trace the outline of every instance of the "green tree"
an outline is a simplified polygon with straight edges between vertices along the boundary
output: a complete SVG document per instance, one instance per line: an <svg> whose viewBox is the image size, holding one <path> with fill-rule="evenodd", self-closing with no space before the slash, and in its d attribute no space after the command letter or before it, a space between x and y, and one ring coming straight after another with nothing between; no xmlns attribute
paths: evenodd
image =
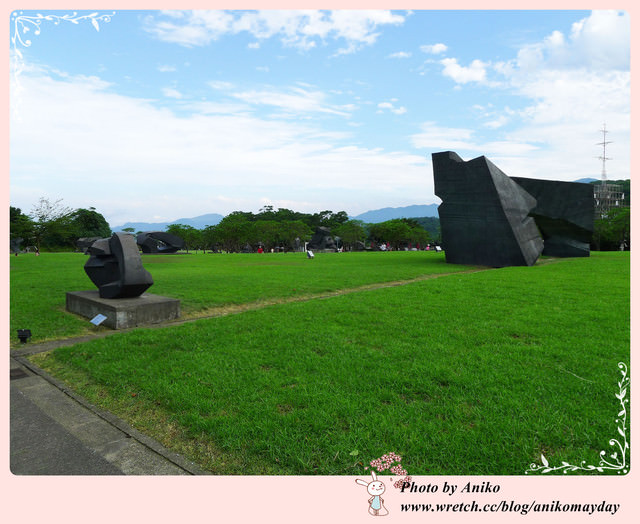
<svg viewBox="0 0 640 524"><path fill-rule="evenodd" d="M358 241L364 242L366 238L366 230L363 222L359 220L349 220L336 227L332 232L341 238L344 245L347 249L353 249Z"/></svg>
<svg viewBox="0 0 640 524"><path fill-rule="evenodd" d="M105 238L111 236L111 230L109 225L103 215L97 212L93 206L88 209L79 208L71 214L71 226L76 237L96 237Z"/></svg>
<svg viewBox="0 0 640 524"><path fill-rule="evenodd" d="M293 211L289 209L283 208L279 208L275 214L275 219L280 222L287 221L302 221L306 223L306 219L311 216L310 215L303 213Z"/></svg>
<svg viewBox="0 0 640 524"><path fill-rule="evenodd" d="M326 227L331 229L337 227L350 219L345 211L340 211L336 213L329 210L324 210L309 216L307 220L305 220L312 228L314 230L318 227Z"/></svg>
<svg viewBox="0 0 640 524"><path fill-rule="evenodd" d="M276 213L274 210L273 206L269 205L260 209L258 215L254 217L254 220L276 220Z"/></svg>
<svg viewBox="0 0 640 524"><path fill-rule="evenodd" d="M626 245L627 249L630 245L630 208L617 207L610 210L607 216L594 221L594 233L592 237L592 245L595 250L609 251L612 250L619 250L621 245Z"/></svg>
<svg viewBox="0 0 640 524"><path fill-rule="evenodd" d="M409 241L411 229L407 223L401 219L392 219L385 223L386 228L385 231L386 241L390 243L394 250L398 250L401 245Z"/></svg>
<svg viewBox="0 0 640 524"><path fill-rule="evenodd" d="M274 220L258 220L253 222L249 228L249 238L246 239L251 245L255 245L262 243L267 250L273 248L278 244L279 238L280 224Z"/></svg>
<svg viewBox="0 0 640 524"><path fill-rule="evenodd" d="M433 240L439 241L441 233L440 230L440 221L438 217L421 217L414 219L420 226L428 232L430 239L430 241Z"/></svg>
<svg viewBox="0 0 640 524"><path fill-rule="evenodd" d="M254 214L236 211L224 217L216 227L216 231L218 240L225 251L232 252L239 252L250 240L252 230L251 221Z"/></svg>
<svg viewBox="0 0 640 524"><path fill-rule="evenodd" d="M180 224L171 224L166 227L166 231L180 238L184 241L187 254L191 248L196 251L202 248L202 236L201 231L190 225Z"/></svg>
<svg viewBox="0 0 640 524"><path fill-rule="evenodd" d="M296 238L300 239L300 245L304 247L304 242L310 240L313 233L312 229L307 224L301 220L288 220L280 223L279 233L279 238L282 245L289 250L295 250L296 246Z"/></svg>
<svg viewBox="0 0 640 524"><path fill-rule="evenodd" d="M396 250L409 244L423 244L427 243L430 237L427 231L422 228L416 220L412 219L401 218L399 219L394 219L375 224L369 224L369 239L378 244L387 242Z"/></svg>
<svg viewBox="0 0 640 524"><path fill-rule="evenodd" d="M33 238L38 251L42 248L69 247L74 245L75 240L72 228L72 220L73 210L62 204L62 198L56 201L52 201L42 196L29 214L34 224L33 231Z"/></svg>
<svg viewBox="0 0 640 524"><path fill-rule="evenodd" d="M219 241L217 233L217 226L213 225L207 225L201 230L202 240L202 245L203 251L208 248L213 251L216 250L217 245Z"/></svg>
<svg viewBox="0 0 640 524"><path fill-rule="evenodd" d="M409 231L408 242L414 246L412 247L417 247L417 245L423 246L428 243L431 239L429 232L423 227L420 224L417 220L413 219L402 219L409 227Z"/></svg>
<svg viewBox="0 0 640 524"><path fill-rule="evenodd" d="M30 217L22 213L21 209L16 207L10 206L10 239L13 240L22 239L21 245L25 246L33 244L34 224Z"/></svg>

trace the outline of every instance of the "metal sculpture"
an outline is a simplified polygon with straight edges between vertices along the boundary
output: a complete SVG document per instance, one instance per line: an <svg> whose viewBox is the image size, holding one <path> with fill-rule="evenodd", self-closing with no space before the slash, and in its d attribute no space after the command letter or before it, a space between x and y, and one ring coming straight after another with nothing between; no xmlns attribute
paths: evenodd
<svg viewBox="0 0 640 524"><path fill-rule="evenodd" d="M76 243L76 247L84 253L86 254L87 253L90 246L96 241L100 239L100 237L81 237L77 239Z"/></svg>
<svg viewBox="0 0 640 524"><path fill-rule="evenodd" d="M465 162L454 152L449 151L432 154L435 194L443 200L438 209L440 219L442 243L447 262L452 263L498 267L522 265L533 265L543 250L543 242L533 218L527 215L536 207L536 200L492 163L483 156Z"/></svg>
<svg viewBox="0 0 640 524"><path fill-rule="evenodd" d="M138 297L153 284L153 279L150 273L144 269L138 247L133 236L129 234L119 232L114 234L109 238L105 238L95 241L88 249L90 256L84 267L85 271L93 283L98 287L100 298L129 298Z"/></svg>
<svg viewBox="0 0 640 524"><path fill-rule="evenodd" d="M562 257L588 257L590 253L590 243L594 228L594 204L593 185L582 183L542 180L516 177L510 177L537 200L537 206L529 213L534 219L544 239L543 255Z"/></svg>
<svg viewBox="0 0 640 524"><path fill-rule="evenodd" d="M331 235L330 229L326 227L317 227L316 231L307 245L307 249L322 250L336 250L336 244L334 239Z"/></svg>
<svg viewBox="0 0 640 524"><path fill-rule="evenodd" d="M137 235L136 240L137 244L141 247L143 253L156 253L161 254L170 253L174 253L186 246L183 239L175 235L169 233L157 231L152 231L150 232L144 232Z"/></svg>

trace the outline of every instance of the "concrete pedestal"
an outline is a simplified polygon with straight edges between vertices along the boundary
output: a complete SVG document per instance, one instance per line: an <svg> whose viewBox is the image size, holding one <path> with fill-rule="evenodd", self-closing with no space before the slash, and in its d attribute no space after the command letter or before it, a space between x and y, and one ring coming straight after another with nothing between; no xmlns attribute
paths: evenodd
<svg viewBox="0 0 640 524"><path fill-rule="evenodd" d="M106 299L100 298L98 290L71 292L66 293L66 310L90 319L101 313L108 318L100 324L115 329L124 329L149 324L154 324L176 319L180 317L180 301L176 299L145 293L138 297L132 298Z"/></svg>

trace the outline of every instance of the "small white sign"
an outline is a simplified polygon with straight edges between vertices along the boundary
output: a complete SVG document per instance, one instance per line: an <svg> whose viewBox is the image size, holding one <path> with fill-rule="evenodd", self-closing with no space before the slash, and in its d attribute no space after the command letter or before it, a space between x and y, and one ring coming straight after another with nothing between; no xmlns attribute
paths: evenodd
<svg viewBox="0 0 640 524"><path fill-rule="evenodd" d="M107 317L101 314L97 314L90 322L93 324L97 326L101 324L103 321L107 319Z"/></svg>

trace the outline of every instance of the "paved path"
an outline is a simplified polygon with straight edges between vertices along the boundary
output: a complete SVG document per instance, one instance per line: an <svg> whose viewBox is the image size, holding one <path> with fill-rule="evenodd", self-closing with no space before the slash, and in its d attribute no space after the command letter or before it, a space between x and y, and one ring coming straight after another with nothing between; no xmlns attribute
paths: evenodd
<svg viewBox="0 0 640 524"><path fill-rule="evenodd" d="M78 395L68 390L59 382L20 356L11 356L10 362L10 469L14 475L192 475L207 474L192 463L172 452L111 414L97 408Z"/></svg>

